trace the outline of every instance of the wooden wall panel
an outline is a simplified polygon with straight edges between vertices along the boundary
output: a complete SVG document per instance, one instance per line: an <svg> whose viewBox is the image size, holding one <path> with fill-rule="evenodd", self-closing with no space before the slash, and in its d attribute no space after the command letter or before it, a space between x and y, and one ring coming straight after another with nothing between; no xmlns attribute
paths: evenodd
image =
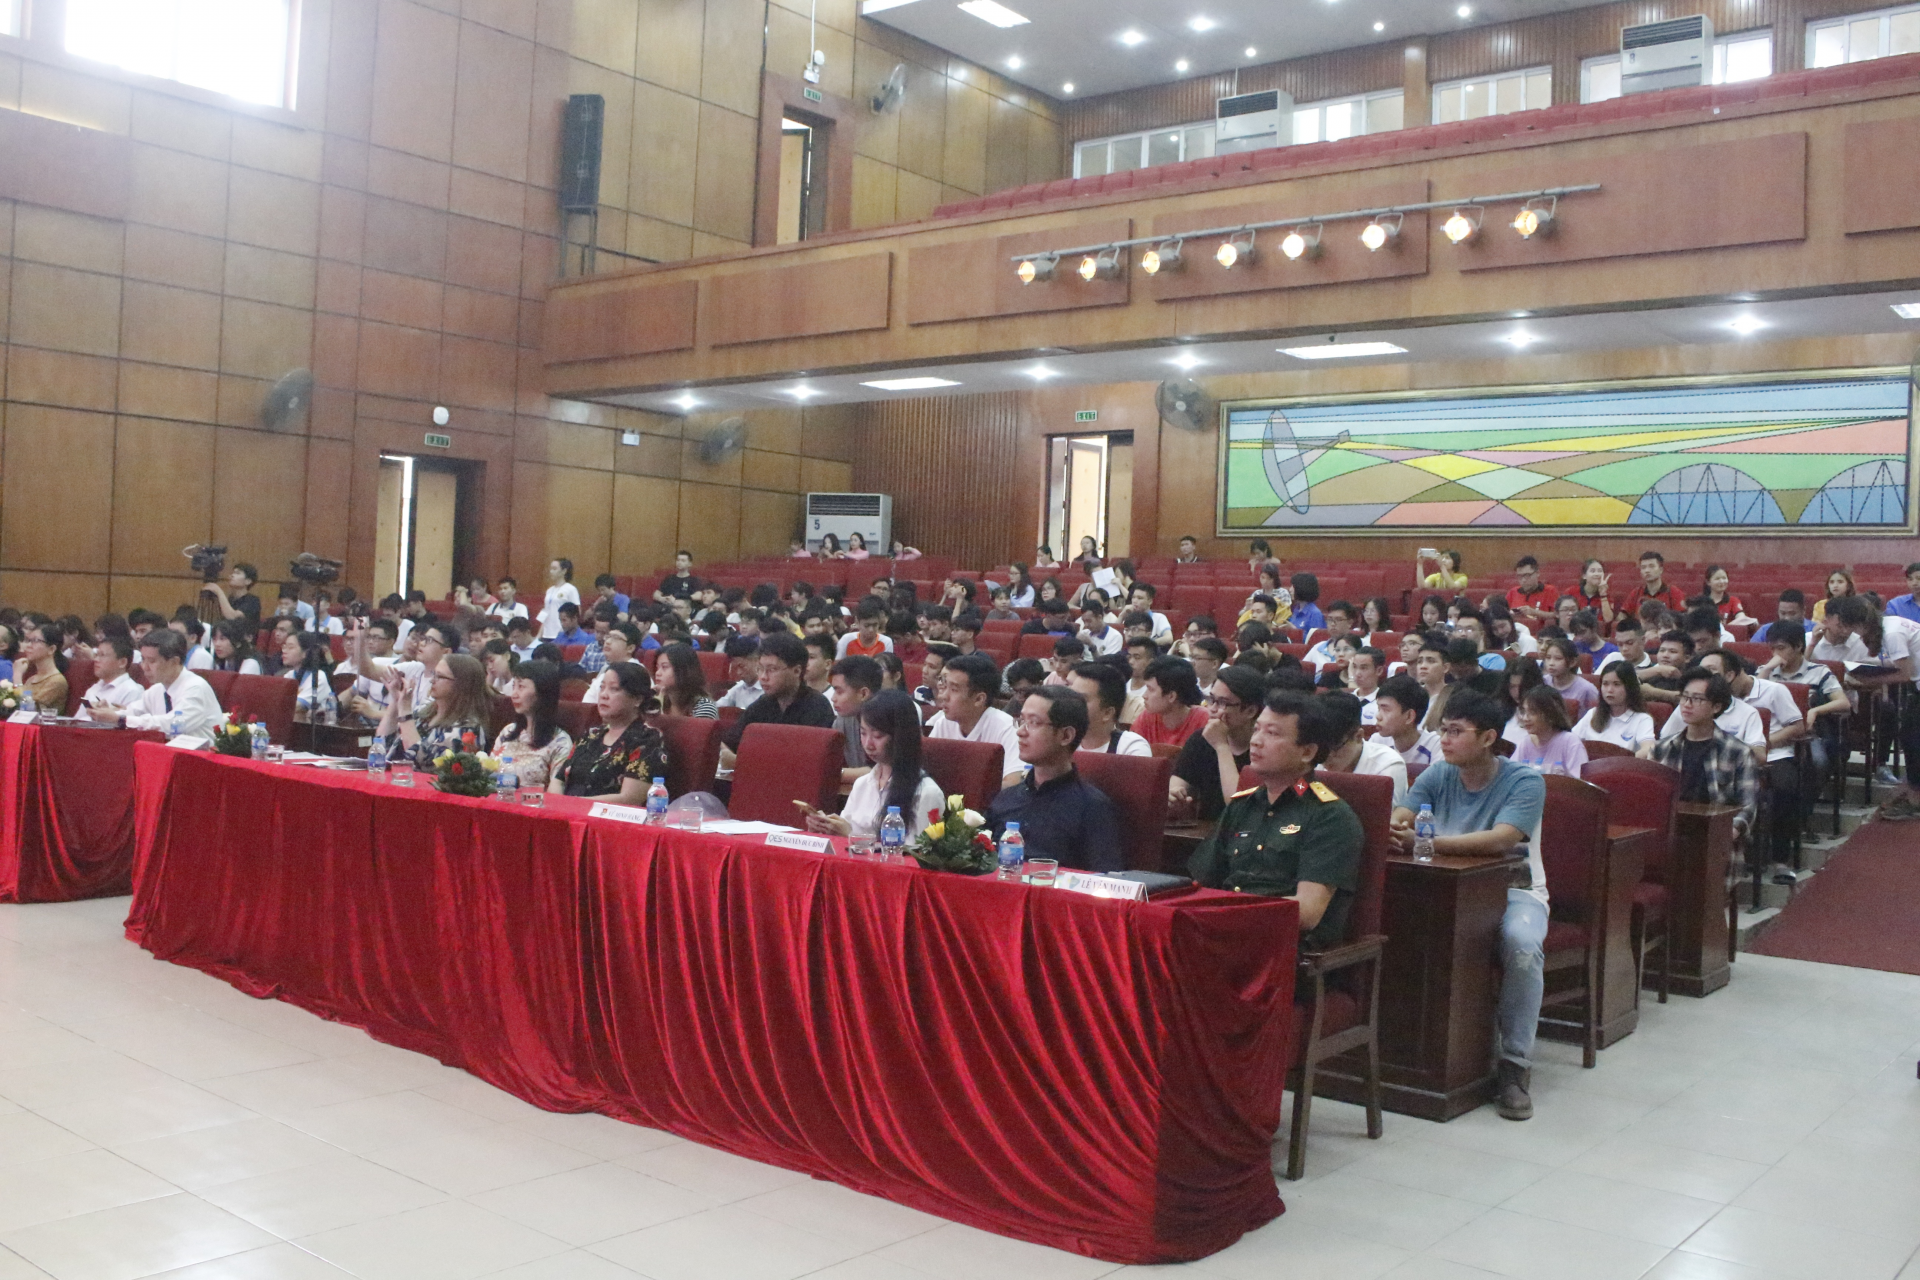
<svg viewBox="0 0 1920 1280"><path fill-rule="evenodd" d="M956 557L961 564L980 566L1024 557L1032 521L1009 509L1010 478L1018 474L1021 455L1023 404L1019 392L934 398L862 405L852 481L856 492L889 492L894 498L894 534L910 544Z"/></svg>
<svg viewBox="0 0 1920 1280"><path fill-rule="evenodd" d="M221 428L217 431L214 448L213 538L232 547L231 560L245 559L259 566L263 581L276 582L286 577L288 562L303 550L301 543L305 531L303 486L262 483L264 477L304 478L306 465L306 437Z"/></svg>
<svg viewBox="0 0 1920 1280"><path fill-rule="evenodd" d="M1061 259L1052 281L1024 286L1015 274L1014 255L1031 251L1123 241L1132 237L1131 219L1109 219L1036 233L1028 233L911 249L908 253L908 323L913 325L968 319L1060 311L1127 304L1131 299L1131 253L1122 253L1120 274L1112 280L1085 282L1074 275L1079 260Z"/></svg>
<svg viewBox="0 0 1920 1280"><path fill-rule="evenodd" d="M15 404L6 409L3 456L0 460L0 566L99 574L109 561L114 422L110 415Z"/></svg>
<svg viewBox="0 0 1920 1280"><path fill-rule="evenodd" d="M1496 192L1599 182L1602 190L1568 197L1562 202L1563 222L1548 236L1524 240L1499 225L1488 225L1457 257L1461 271L1801 240L1806 237L1807 134L1783 133L1754 138L1582 159L1542 156L1530 166L1487 175L1483 180ZM1512 215L1510 210L1488 210L1487 222Z"/></svg>
<svg viewBox="0 0 1920 1280"><path fill-rule="evenodd" d="M1845 131L1843 198L1844 230L1848 234L1920 227L1920 167L1904 162L1889 163L1891 158L1920 156L1920 119L1907 118L1849 124Z"/></svg>
<svg viewBox="0 0 1920 1280"><path fill-rule="evenodd" d="M783 555L788 549L790 539L798 535L802 524L803 499L800 494L745 490L741 497L740 540L739 555Z"/></svg>
<svg viewBox="0 0 1920 1280"><path fill-rule="evenodd" d="M583 294L565 293L557 295L545 307L547 361L556 362L555 351L568 360L585 360L690 349L694 346L697 284L683 280L641 289L622 289Z"/></svg>
<svg viewBox="0 0 1920 1280"><path fill-rule="evenodd" d="M185 571L188 563L180 554L183 547L211 540L211 511L215 500L214 428L206 425L121 417L116 432L113 479L112 566L117 573L168 575Z"/></svg>
<svg viewBox="0 0 1920 1280"><path fill-rule="evenodd" d="M722 346L786 338L845 333L887 328L890 317L892 252L886 252L773 269L749 270L712 279L708 284L702 323L708 344Z"/></svg>
<svg viewBox="0 0 1920 1280"><path fill-rule="evenodd" d="M647 567L671 564L677 545L680 499L678 482L649 476L621 475L614 476L611 557L616 572L638 572Z"/></svg>
<svg viewBox="0 0 1920 1280"><path fill-rule="evenodd" d="M682 482L677 546L693 552L696 563L721 561L735 558L740 553L740 523L742 490L736 486Z"/></svg>
<svg viewBox="0 0 1920 1280"><path fill-rule="evenodd" d="M40 115L10 110L0 111L0 197L117 220L128 216L131 189L132 143L127 137L53 120Z"/></svg>
<svg viewBox="0 0 1920 1280"><path fill-rule="evenodd" d="M1407 213L1397 242L1374 253L1357 240L1362 223L1346 222L1323 227L1320 256L1290 261L1278 248L1286 233L1277 229L1259 233L1259 251L1253 264L1223 270L1212 257L1219 240L1195 240L1183 248L1184 270L1158 274L1145 285L1153 298L1163 301L1421 275L1429 269L1428 213ZM1429 182L1420 179L1363 186L1349 182L1316 183L1314 197L1209 208L1154 218L1152 234L1166 234L1312 215L1317 213L1423 203L1429 198Z"/></svg>
<svg viewBox="0 0 1920 1280"><path fill-rule="evenodd" d="M0 571L0 598L21 607L59 617L71 612L90 622L108 607L108 577L103 574L59 573L18 570ZM193 587L183 582L177 595L143 597L143 602L168 600L185 603L191 600Z"/></svg>

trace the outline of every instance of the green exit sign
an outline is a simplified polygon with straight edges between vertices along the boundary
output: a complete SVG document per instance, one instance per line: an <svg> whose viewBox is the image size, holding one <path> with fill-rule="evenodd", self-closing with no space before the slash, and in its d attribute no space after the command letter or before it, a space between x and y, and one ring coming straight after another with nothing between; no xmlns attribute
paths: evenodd
<svg viewBox="0 0 1920 1280"><path fill-rule="evenodd" d="M450 435L435 433L426 433L424 440L426 446L434 448L450 448L452 443Z"/></svg>
<svg viewBox="0 0 1920 1280"><path fill-rule="evenodd" d="M821 91L810 87L805 87L802 91L805 98L810 101L817 103L823 102L823 95Z"/></svg>
<svg viewBox="0 0 1920 1280"><path fill-rule="evenodd" d="M1098 421L1098 410L1087 409L1087 410L1076 411L1075 418L1076 423L1089 423Z"/></svg>

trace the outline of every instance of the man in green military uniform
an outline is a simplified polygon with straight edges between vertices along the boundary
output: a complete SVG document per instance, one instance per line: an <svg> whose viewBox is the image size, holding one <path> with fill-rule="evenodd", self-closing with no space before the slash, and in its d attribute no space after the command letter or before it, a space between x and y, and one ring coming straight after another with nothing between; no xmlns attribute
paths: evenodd
<svg viewBox="0 0 1920 1280"><path fill-rule="evenodd" d="M1262 783L1234 795L1216 829L1197 849L1188 863L1191 876L1206 887L1295 898L1299 905L1302 950L1322 949L1342 940L1350 902L1356 889L1364 837L1360 818L1329 788L1311 778L1314 767L1334 745L1335 725L1314 698L1290 690L1269 694L1255 725L1250 748L1250 765Z"/></svg>

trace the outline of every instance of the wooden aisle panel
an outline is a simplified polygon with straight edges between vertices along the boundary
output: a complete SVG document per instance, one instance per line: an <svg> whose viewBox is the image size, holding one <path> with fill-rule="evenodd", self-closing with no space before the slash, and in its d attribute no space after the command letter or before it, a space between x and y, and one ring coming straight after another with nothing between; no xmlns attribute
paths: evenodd
<svg viewBox="0 0 1920 1280"><path fill-rule="evenodd" d="M1730 982L1726 878L1733 845L1732 819L1738 810L1731 806L1682 803L1676 806L1678 816L1668 871L1669 902L1668 945L1671 951L1671 988L1674 993L1703 997Z"/></svg>
<svg viewBox="0 0 1920 1280"><path fill-rule="evenodd" d="M690 350L694 346L697 284L693 279L633 288L571 291L557 290L551 296L545 312L546 352L567 351L575 359L598 359L616 356Z"/></svg>
<svg viewBox="0 0 1920 1280"><path fill-rule="evenodd" d="M1910 163L1888 164L1888 157L1920 155L1920 119L1905 118L1848 124L1844 134L1844 175L1842 204L1847 235L1920 227L1920 167Z"/></svg>

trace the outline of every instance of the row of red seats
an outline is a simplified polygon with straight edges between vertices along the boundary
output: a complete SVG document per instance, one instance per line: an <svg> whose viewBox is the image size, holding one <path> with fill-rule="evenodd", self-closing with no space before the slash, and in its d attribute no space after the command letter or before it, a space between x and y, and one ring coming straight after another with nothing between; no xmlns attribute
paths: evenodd
<svg viewBox="0 0 1920 1280"><path fill-rule="evenodd" d="M1920 53L1792 73L1727 85L1692 87L1628 96L1591 104L1565 104L1467 121L1417 127L1326 142L1281 147L1096 176L1031 184L937 207L930 218L936 220L1120 192L1173 187L1203 187L1240 173L1296 168L1477 144L1507 137L1751 103L1849 91L1872 85L1920 77Z"/></svg>

